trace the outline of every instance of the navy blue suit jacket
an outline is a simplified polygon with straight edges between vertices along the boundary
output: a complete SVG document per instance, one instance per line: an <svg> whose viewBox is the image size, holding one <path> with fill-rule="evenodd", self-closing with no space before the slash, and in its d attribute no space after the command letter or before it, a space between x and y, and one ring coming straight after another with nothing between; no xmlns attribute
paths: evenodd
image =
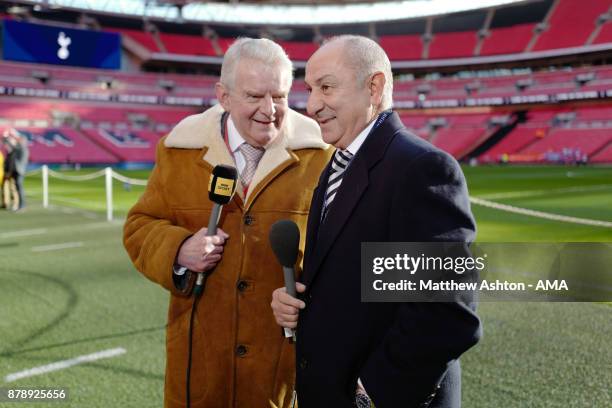
<svg viewBox="0 0 612 408"><path fill-rule="evenodd" d="M340 188L324 222L320 223L321 209L329 171L329 164L323 172L313 196L308 224L302 281L308 286L303 297L307 307L300 311L296 350L298 403L300 408L353 407L356 383L359 377L377 408L399 408L422 407L455 408L460 406L461 392L459 356L478 341L482 329L471 298L462 298L453 303L361 303L360 298L360 260L361 242L433 242L437 241L470 242L475 238L475 223L471 214L465 180L459 165L452 157L407 131L395 112L368 136L346 171Z"/></svg>

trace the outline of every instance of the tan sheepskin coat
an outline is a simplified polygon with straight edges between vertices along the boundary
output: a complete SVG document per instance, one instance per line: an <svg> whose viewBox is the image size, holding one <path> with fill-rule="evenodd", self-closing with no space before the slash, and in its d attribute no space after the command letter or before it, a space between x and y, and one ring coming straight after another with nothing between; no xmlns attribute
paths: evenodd
<svg viewBox="0 0 612 408"><path fill-rule="evenodd" d="M290 109L287 114L282 132L267 149L259 164L246 198L239 183L234 199L223 208L219 226L230 235L221 261L211 275L197 308L194 325L191 385L191 408L236 407L240 408L289 407L293 398L294 380L294 345L281 335L281 330L274 320L270 306L272 290L284 285L282 270L269 245L268 237L270 226L280 219L292 219L301 229L300 250L303 251L306 223L313 190L332 150L321 139L319 128L314 121ZM185 407L185 386L187 359L189 318L193 297L185 297L173 286L172 267L181 242L207 224L212 205L208 198L207 190L211 169L218 164L235 165L223 139L221 128L222 108L217 105L202 113L185 118L159 143L155 165L145 192L129 213L124 229L124 244L136 268L149 279L170 291L166 344L167 357L164 407Z"/></svg>

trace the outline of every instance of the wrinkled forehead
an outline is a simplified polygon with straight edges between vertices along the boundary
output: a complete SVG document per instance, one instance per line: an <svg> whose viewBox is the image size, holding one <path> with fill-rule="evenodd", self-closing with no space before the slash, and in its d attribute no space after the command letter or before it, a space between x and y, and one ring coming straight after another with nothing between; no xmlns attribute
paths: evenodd
<svg viewBox="0 0 612 408"><path fill-rule="evenodd" d="M291 72L286 69L279 64L269 65L261 61L250 59L243 59L237 64L235 75L235 86L239 89L252 89L261 92L288 92L291 85Z"/></svg>

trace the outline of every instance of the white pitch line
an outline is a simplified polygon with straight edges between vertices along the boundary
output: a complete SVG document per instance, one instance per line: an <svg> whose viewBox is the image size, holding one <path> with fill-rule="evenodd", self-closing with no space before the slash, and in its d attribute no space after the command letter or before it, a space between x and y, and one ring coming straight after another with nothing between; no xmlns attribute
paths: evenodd
<svg viewBox="0 0 612 408"><path fill-rule="evenodd" d="M64 243L56 244L32 247L31 250L34 252L41 252L57 250L73 248L81 247L85 246L83 242L66 242Z"/></svg>
<svg viewBox="0 0 612 408"><path fill-rule="evenodd" d="M0 238L7 238L20 237L34 235L39 235L47 233L48 230L45 228L40 228L38 229L20 230L0 233Z"/></svg>
<svg viewBox="0 0 612 408"><path fill-rule="evenodd" d="M64 369L80 364L91 362L98 360L117 356L126 353L125 348L114 348L76 357L71 359L59 361L46 365L36 367L7 375L6 375L4 379L6 383L15 381L19 379L30 377Z"/></svg>
<svg viewBox="0 0 612 408"><path fill-rule="evenodd" d="M581 186L543 190L537 190L515 191L480 195L479 198L490 200L514 198L527 198L545 195L554 194L575 193L590 192L603 191L612 189L612 184L606 184L604 185Z"/></svg>
<svg viewBox="0 0 612 408"><path fill-rule="evenodd" d="M574 217L528 209L504 204L500 204L495 202L474 197L470 197L470 201L471 203L503 211L525 215L545 219L556 221L601 227L612 228L612 222L608 221L597 220Z"/></svg>

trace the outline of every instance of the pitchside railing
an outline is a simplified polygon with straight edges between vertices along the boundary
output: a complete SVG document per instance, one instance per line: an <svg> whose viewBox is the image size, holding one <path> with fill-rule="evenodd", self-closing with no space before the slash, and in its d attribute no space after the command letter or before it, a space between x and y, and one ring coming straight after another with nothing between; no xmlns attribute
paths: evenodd
<svg viewBox="0 0 612 408"><path fill-rule="evenodd" d="M98 171L89 174L81 175L68 175L49 169L47 165L43 165L40 170L42 174L43 204L44 209L49 207L49 178L52 177L63 180L79 182L86 181L105 176L106 216L107 221L113 221L113 178L128 185L147 186L147 180L130 178L122 175L114 171L111 167L107 167ZM612 228L612 222L592 219L575 217L529 209L495 202L487 199L476 197L470 197L471 204L495 209L500 211L519 214L544 219L568 223L595 226L607 228ZM574 187L568 190L575 193L579 189L583 191L602 188L602 187L609 188L609 185L601 186L596 186Z"/></svg>
<svg viewBox="0 0 612 408"><path fill-rule="evenodd" d="M49 178L52 177L62 180L78 182L87 181L101 177L105 178L106 215L107 221L112 221L113 217L113 179L131 185L146 186L148 180L129 178L124 176L114 171L111 167L107 167L98 171L89 174L81 175L67 175L50 169L47 165L41 166L43 198L43 208L49 208Z"/></svg>

